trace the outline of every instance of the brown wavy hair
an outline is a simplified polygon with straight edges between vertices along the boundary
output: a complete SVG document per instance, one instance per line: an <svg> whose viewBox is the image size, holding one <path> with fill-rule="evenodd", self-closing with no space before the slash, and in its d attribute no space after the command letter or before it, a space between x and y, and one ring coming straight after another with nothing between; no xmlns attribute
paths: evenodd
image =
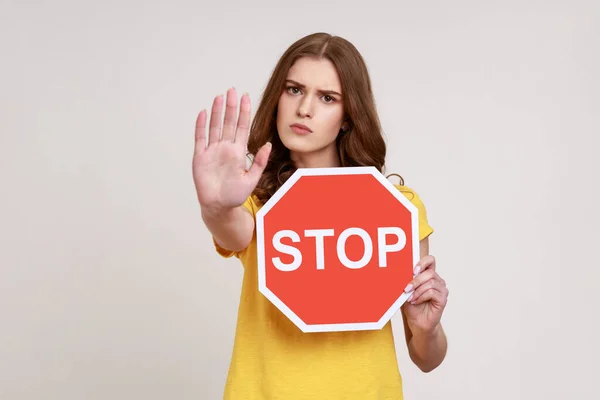
<svg viewBox="0 0 600 400"><path fill-rule="evenodd" d="M253 193L264 204L295 171L296 167L291 159L289 150L284 146L279 137L276 122L278 101L284 89L289 68L301 57L328 59L335 66L341 82L345 119L349 129L345 132L340 131L337 140L339 159L341 167L356 166L372 166L384 173L385 165L386 147L379 118L376 109L371 82L365 61L353 44L343 38L320 32L311 34L300 39L291 45L279 59L265 88L252 123L248 140L248 153L251 160L263 145L270 141L272 148L267 165ZM402 185L404 180L399 175L393 174L399 177Z"/></svg>

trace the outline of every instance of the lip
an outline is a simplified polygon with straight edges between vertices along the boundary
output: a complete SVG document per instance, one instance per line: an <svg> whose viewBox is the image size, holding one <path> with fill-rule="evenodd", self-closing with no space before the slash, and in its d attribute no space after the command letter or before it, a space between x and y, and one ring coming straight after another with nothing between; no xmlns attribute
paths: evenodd
<svg viewBox="0 0 600 400"><path fill-rule="evenodd" d="M289 126L297 133L302 134L312 133L312 130L306 126L302 124L295 123Z"/></svg>

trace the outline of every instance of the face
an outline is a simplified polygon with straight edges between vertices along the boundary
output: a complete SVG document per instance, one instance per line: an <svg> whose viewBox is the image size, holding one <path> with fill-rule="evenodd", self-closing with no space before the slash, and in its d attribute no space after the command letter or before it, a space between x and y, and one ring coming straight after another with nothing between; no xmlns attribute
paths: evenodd
<svg viewBox="0 0 600 400"><path fill-rule="evenodd" d="M289 150L294 160L314 158L320 159L322 164L324 160L337 160L337 153L336 140L343 123L344 113L341 85L335 66L329 60L323 59L302 58L297 60L289 70L285 86L278 103L277 122L277 129L282 142ZM294 124L304 125L308 130L294 127Z"/></svg>

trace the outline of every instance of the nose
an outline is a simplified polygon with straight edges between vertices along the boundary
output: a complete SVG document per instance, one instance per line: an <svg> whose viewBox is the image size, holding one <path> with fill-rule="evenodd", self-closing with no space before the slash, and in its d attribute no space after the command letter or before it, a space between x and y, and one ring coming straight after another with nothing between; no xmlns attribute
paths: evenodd
<svg viewBox="0 0 600 400"><path fill-rule="evenodd" d="M305 96L301 101L298 107L297 112L297 116L302 117L311 118L313 114L312 108L312 104L310 99L309 96Z"/></svg>

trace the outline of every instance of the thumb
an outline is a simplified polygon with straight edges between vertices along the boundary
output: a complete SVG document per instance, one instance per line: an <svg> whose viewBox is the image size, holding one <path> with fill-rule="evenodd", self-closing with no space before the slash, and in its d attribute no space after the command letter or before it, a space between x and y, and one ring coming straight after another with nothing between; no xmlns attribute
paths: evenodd
<svg viewBox="0 0 600 400"><path fill-rule="evenodd" d="M268 142L261 147L254 158L252 165L249 169L247 174L251 180L255 184L257 184L268 162L269 155L272 148L272 143Z"/></svg>

